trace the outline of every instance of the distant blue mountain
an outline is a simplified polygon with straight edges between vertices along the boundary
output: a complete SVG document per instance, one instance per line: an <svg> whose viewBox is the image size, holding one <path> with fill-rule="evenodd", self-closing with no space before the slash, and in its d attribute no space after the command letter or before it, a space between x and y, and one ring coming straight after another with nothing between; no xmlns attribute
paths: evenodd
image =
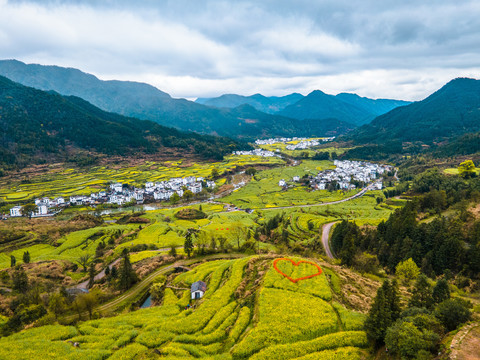
<svg viewBox="0 0 480 360"><path fill-rule="evenodd" d="M342 93L335 96L327 94L319 90L315 90L294 104L288 106L277 114L280 115L300 119L311 119L334 118L356 125L362 125L368 123L376 117L389 111L399 106L408 105L409 102L398 100L379 99L377 100L361 97L355 94Z"/></svg>
<svg viewBox="0 0 480 360"><path fill-rule="evenodd" d="M257 94L249 96L245 96L233 94L227 94L214 98L198 98L195 102L202 104L219 108L234 108L244 104L249 105L260 111L270 114L274 114L282 110L286 107L302 99L304 96L298 93L294 93L281 97L271 96L273 97L267 97L260 94Z"/></svg>
<svg viewBox="0 0 480 360"><path fill-rule="evenodd" d="M350 123L329 117L321 119L315 118L306 121L264 112L246 104L230 108L218 108L182 99L175 99L166 93L148 84L124 81L103 81L90 74L85 73L77 69L29 64L14 60L2 60L0 64L0 74L23 85L46 91L54 91L63 95L71 95L79 97L103 110L143 120L152 120L162 125L199 133L225 136L250 140L260 137L291 136L312 136L339 135L356 127ZM279 108L302 97L299 93L267 101L263 107ZM253 95L258 105L265 101L262 95Z"/></svg>

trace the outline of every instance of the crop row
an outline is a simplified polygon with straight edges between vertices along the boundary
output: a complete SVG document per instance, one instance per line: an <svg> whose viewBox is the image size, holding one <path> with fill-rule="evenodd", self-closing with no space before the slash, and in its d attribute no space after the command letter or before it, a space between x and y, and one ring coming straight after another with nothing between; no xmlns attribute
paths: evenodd
<svg viewBox="0 0 480 360"><path fill-rule="evenodd" d="M276 344L293 342L302 340L306 340L337 331L337 316L330 305L320 298L303 293L271 288L265 288L261 290L259 301L259 319L257 324L233 350L233 354L237 357L244 358L249 356L267 346Z"/></svg>
<svg viewBox="0 0 480 360"><path fill-rule="evenodd" d="M289 344L274 345L262 350L251 357L251 360L283 360L292 359L306 355L315 352L349 346L365 348L368 344L365 332L361 331L353 331L351 332L339 332L325 335L315 339L307 341L301 341Z"/></svg>
<svg viewBox="0 0 480 360"><path fill-rule="evenodd" d="M296 283L292 282L284 276L279 274L272 266L264 277L264 286L269 287L288 290L296 292L302 292L314 295L328 301L331 299L332 295L329 285L324 273L309 279L302 280ZM295 279L307 276L317 272L319 270L312 265L307 263L301 263L295 266L289 261L279 261L276 266L285 274ZM292 258L293 261L298 262L301 258Z"/></svg>

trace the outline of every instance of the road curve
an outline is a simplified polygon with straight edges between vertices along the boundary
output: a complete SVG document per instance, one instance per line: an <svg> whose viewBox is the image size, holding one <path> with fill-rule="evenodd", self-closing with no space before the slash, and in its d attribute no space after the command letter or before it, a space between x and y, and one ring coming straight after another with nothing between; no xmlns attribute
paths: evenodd
<svg viewBox="0 0 480 360"><path fill-rule="evenodd" d="M329 241L329 237L332 226L337 222L332 222L330 223L324 224L322 228L322 243L324 247L327 257L333 259L335 258L330 248Z"/></svg>
<svg viewBox="0 0 480 360"><path fill-rule="evenodd" d="M301 208L319 206L323 206L341 203L349 201L363 196L367 191L372 190L374 189L375 183L369 185L356 194L350 197L343 199L335 201L318 203L314 204L296 205L286 206L276 207L272 207L256 209L257 210L263 210L261 211L270 210L286 209L297 208Z"/></svg>

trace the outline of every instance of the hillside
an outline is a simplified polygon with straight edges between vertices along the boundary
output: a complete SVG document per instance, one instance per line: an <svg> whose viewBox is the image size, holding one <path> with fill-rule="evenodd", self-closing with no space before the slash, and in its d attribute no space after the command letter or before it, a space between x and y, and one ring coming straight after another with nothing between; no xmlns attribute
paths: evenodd
<svg viewBox="0 0 480 360"><path fill-rule="evenodd" d="M189 133L183 133L177 130L161 126L153 122L129 118L101 110L77 97L64 97L55 93L49 93L20 85L0 76L0 135L2 139L0 146L0 163L10 165L21 165L49 160L59 161L73 158L80 152L92 152L110 155L128 155L142 153L174 153L178 152L194 154L209 158L217 158L237 147L238 143L226 139Z"/></svg>
<svg viewBox="0 0 480 360"><path fill-rule="evenodd" d="M384 100L386 99L375 100L361 97L355 94L347 94L343 93L336 96L327 94L319 90L315 90L305 97L294 104L288 106L277 114L298 119L313 119L334 118L357 125L361 125L369 122L378 115L388 111L398 106L409 104L406 102L395 100Z"/></svg>
<svg viewBox="0 0 480 360"><path fill-rule="evenodd" d="M362 359L368 346L366 335L362 330L364 315L347 309L334 299L340 283L338 275L330 269L322 268L306 259L294 267L292 261L298 262L300 258L274 261L267 257L249 257L236 260L217 260L204 263L187 272L167 281L167 286L163 293L162 305L127 313L114 317L84 322L76 326L53 325L32 329L0 339L0 357L14 360L22 358L41 358L47 349L51 358L103 359L109 356L113 359L140 358L157 358L159 354L169 359L182 358L236 359L335 359L339 358ZM205 296L199 300L190 300L190 285L197 280L205 280L207 284Z"/></svg>
<svg viewBox="0 0 480 360"><path fill-rule="evenodd" d="M465 78L456 78L425 99L393 110L374 119L371 123L360 128L348 137L357 143L381 143L394 140L404 142L421 142L429 144L446 140L467 133L478 132L480 128L480 80Z"/></svg>
<svg viewBox="0 0 480 360"><path fill-rule="evenodd" d="M225 94L219 97L213 98L198 98L195 102L202 104L219 108L232 108L247 104L260 111L270 114L274 114L282 110L287 106L295 103L303 98L303 95L297 93L293 93L288 95L280 97L273 96L271 97L267 97L260 94L257 94L249 96L245 96L233 94Z"/></svg>
<svg viewBox="0 0 480 360"><path fill-rule="evenodd" d="M232 109L220 109L181 99L173 99L167 94L147 84L123 81L103 81L90 74L84 73L76 69L28 64L13 60L2 60L0 64L0 74L16 82L42 90L53 90L63 95L71 95L79 97L106 111L146 120L151 120L165 126L174 127L181 130L201 133L239 138L256 139L261 134L266 137L285 136L321 136L325 135L323 122L311 123L311 132L307 134L301 122L281 116L270 115L249 107L242 106ZM338 126L329 126L340 129L343 123Z"/></svg>

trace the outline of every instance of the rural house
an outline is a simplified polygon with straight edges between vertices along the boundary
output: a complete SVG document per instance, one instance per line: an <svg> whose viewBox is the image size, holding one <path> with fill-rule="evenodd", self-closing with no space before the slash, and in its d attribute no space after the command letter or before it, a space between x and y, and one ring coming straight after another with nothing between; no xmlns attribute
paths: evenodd
<svg viewBox="0 0 480 360"><path fill-rule="evenodd" d="M191 299L198 299L202 298L206 290L206 283L202 281L196 281L198 282L194 282L191 286Z"/></svg>
<svg viewBox="0 0 480 360"><path fill-rule="evenodd" d="M22 216L22 207L20 206L14 206L14 207L10 209L10 216L13 217L17 217Z"/></svg>

